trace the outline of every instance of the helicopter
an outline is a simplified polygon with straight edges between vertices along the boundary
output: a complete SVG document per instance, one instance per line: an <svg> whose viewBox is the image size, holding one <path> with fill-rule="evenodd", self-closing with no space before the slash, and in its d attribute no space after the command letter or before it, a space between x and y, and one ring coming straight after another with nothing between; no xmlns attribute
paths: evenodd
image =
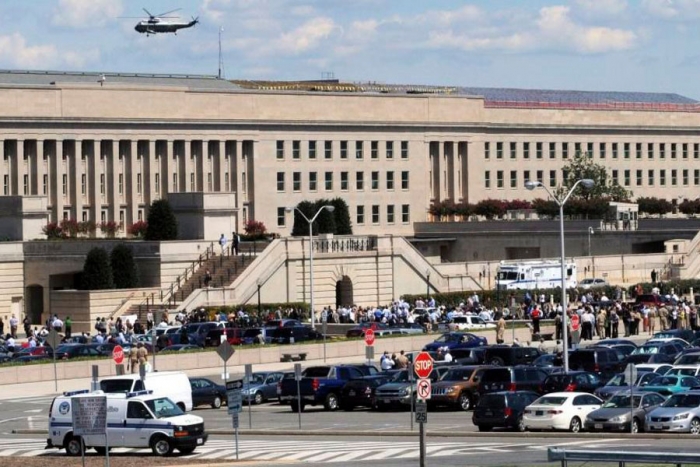
<svg viewBox="0 0 700 467"><path fill-rule="evenodd" d="M185 22L167 21L167 19L173 19L178 17L166 16L182 9L177 9L155 15L151 14L146 8L142 8L148 16L148 20L143 20L138 22L134 29L140 33L144 33L148 36L160 33L172 33L177 34L177 30L194 27L198 22L198 18L193 17L191 22Z"/></svg>

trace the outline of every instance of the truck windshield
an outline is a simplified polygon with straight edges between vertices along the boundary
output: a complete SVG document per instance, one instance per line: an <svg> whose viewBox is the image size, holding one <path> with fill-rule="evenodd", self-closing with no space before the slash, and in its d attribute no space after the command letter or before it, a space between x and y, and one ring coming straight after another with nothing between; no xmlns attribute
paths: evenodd
<svg viewBox="0 0 700 467"><path fill-rule="evenodd" d="M515 271L502 271L498 273L497 280L501 281L506 280L517 280L518 278L518 273Z"/></svg>
<svg viewBox="0 0 700 467"><path fill-rule="evenodd" d="M177 416L185 414L184 412L168 398L158 398L160 399L155 399L144 401L153 414L158 418L165 418Z"/></svg>

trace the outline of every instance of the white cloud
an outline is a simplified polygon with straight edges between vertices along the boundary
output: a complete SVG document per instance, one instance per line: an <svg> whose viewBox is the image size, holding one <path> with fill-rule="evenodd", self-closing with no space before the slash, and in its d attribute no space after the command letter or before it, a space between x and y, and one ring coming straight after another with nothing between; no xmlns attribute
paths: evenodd
<svg viewBox="0 0 700 467"><path fill-rule="evenodd" d="M625 11L628 5L627 0L575 0L576 6L587 13L597 15L616 15Z"/></svg>
<svg viewBox="0 0 700 467"><path fill-rule="evenodd" d="M59 0L59 3L54 12L53 23L60 26L66 26L76 28L88 28L104 25L107 21L115 19L122 14L123 10L122 0Z"/></svg>
<svg viewBox="0 0 700 467"><path fill-rule="evenodd" d="M24 36L19 33L0 36L0 63L21 68L42 68L44 69L64 65L74 68L81 68L88 62L99 58L99 51L95 49L80 53L75 51L59 51L56 46L51 44L29 45Z"/></svg>
<svg viewBox="0 0 700 467"><path fill-rule="evenodd" d="M329 37L333 31L337 27L335 23L331 18L323 17L318 17L312 19L295 29L287 33L282 34L275 42L275 46L279 51L297 54L305 52L318 46L320 42Z"/></svg>
<svg viewBox="0 0 700 467"><path fill-rule="evenodd" d="M676 20L685 21L691 19L697 19L700 15L700 0L643 0L642 6L650 15L667 20Z"/></svg>

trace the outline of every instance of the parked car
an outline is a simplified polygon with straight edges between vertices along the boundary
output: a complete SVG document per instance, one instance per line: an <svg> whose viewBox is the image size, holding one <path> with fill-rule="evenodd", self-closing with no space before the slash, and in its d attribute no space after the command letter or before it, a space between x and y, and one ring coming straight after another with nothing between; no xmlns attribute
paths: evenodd
<svg viewBox="0 0 700 467"><path fill-rule="evenodd" d="M227 401L227 395L225 386L218 384L206 378L194 378L190 377L189 379L192 390L192 397L193 407L204 405L209 405L213 408L218 409Z"/></svg>
<svg viewBox="0 0 700 467"><path fill-rule="evenodd" d="M627 363L673 363L679 354L685 347L676 341L661 341L649 341L636 349L628 356Z"/></svg>
<svg viewBox="0 0 700 467"><path fill-rule="evenodd" d="M679 376L677 375L692 376L697 378L700 374L700 365L675 365L664 374L665 375L670 376L674 375Z"/></svg>
<svg viewBox="0 0 700 467"><path fill-rule="evenodd" d="M180 342L183 344L192 344L201 347L205 347L218 346L221 342L220 337L225 330L226 323L217 321L215 322L193 323L186 325L187 336L189 342ZM209 332L214 331L213 334Z"/></svg>
<svg viewBox="0 0 700 467"><path fill-rule="evenodd" d="M375 394L378 409L382 409L394 406L400 406L407 407L411 404L411 400L415 401L416 397L416 387L417 381L415 377L409 377L409 371L414 371L411 369L398 371L391 381L377 388ZM445 373L450 369L444 366L435 366L429 377L433 383L438 382Z"/></svg>
<svg viewBox="0 0 700 467"><path fill-rule="evenodd" d="M101 356L98 350L86 344L61 344L56 348L55 357L57 360L62 359L69 359L79 357L97 357Z"/></svg>
<svg viewBox="0 0 700 467"><path fill-rule="evenodd" d="M695 350L680 354L673 363L675 365L691 365L700 364L700 348Z"/></svg>
<svg viewBox="0 0 700 467"><path fill-rule="evenodd" d="M551 374L543 381L541 393L546 394L556 392L583 392L592 393L604 384L603 380L595 373L580 371L573 371L568 373L561 373Z"/></svg>
<svg viewBox="0 0 700 467"><path fill-rule="evenodd" d="M485 321L480 317L472 315L466 316L455 316L450 320L449 327L457 331L467 331L476 330L495 329L497 325L493 322L489 322Z"/></svg>
<svg viewBox="0 0 700 467"><path fill-rule="evenodd" d="M425 345L423 349L425 351L436 351L443 347L448 347L450 350L455 349L471 348L484 346L488 344L487 338L470 333L456 332L448 332L439 337L433 342Z"/></svg>
<svg viewBox="0 0 700 467"><path fill-rule="evenodd" d="M633 345L627 344L619 344L605 345L598 343L593 346L596 347L602 347L609 348L615 350L618 354L618 360L624 360L638 347Z"/></svg>
<svg viewBox="0 0 700 467"><path fill-rule="evenodd" d="M515 347L504 345L493 345L485 348L484 361L488 364L496 366L505 366L528 365L534 362L542 354L537 348L531 347Z"/></svg>
<svg viewBox="0 0 700 467"><path fill-rule="evenodd" d="M480 432L490 431L494 428L508 428L518 431L525 431L525 427L522 416L526 407L530 405L540 397L537 393L529 391L503 391L486 394L480 399L474 410L472 417L473 424L477 426Z"/></svg>
<svg viewBox="0 0 700 467"><path fill-rule="evenodd" d="M348 411L352 411L356 407L360 407L377 408L376 393L376 389L381 386L390 382L396 371L392 371L370 376L366 376L348 381L342 389L340 396L340 405L343 410Z"/></svg>
<svg viewBox="0 0 700 467"><path fill-rule="evenodd" d="M624 370L625 365L620 360L614 350L603 347L589 347L591 348L579 349L574 351L569 354L569 368L572 370L586 371L595 373L605 380Z"/></svg>
<svg viewBox="0 0 700 467"><path fill-rule="evenodd" d="M273 399L277 399L277 386L283 376L283 372L253 372L250 379L244 378L244 383L242 393L244 403L250 402L256 404L260 404Z"/></svg>
<svg viewBox="0 0 700 467"><path fill-rule="evenodd" d="M671 329L669 330L661 331L656 333L652 336L651 340L656 340L681 339L687 343L689 343L696 339L695 331L688 329Z"/></svg>
<svg viewBox="0 0 700 467"><path fill-rule="evenodd" d="M672 368L672 365L668 364L654 363L648 363L646 364L641 364L635 365L639 373L640 372L652 372L658 375L664 375L668 370Z"/></svg>
<svg viewBox="0 0 700 467"><path fill-rule="evenodd" d="M158 353L164 353L183 352L188 351L201 350L201 347L195 345L189 344L175 344L177 345L172 345L163 349Z"/></svg>
<svg viewBox="0 0 700 467"><path fill-rule="evenodd" d="M475 347L477 348L465 349L454 349L450 351L454 363L460 365L479 365L484 363L485 355L485 351L486 347Z"/></svg>
<svg viewBox="0 0 700 467"><path fill-rule="evenodd" d="M540 391L540 386L548 375L545 371L539 368L528 366L519 366L517 367L505 367L489 368L485 370L481 376L478 387L478 395L480 397L487 393L503 391L511 391L526 390L536 392Z"/></svg>
<svg viewBox="0 0 700 467"><path fill-rule="evenodd" d="M429 405L434 406L443 406L458 407L465 411L469 410L474 406L473 402L477 400L478 384L484 371L492 366L459 366L450 368L440 380L432 385L431 399L429 401Z"/></svg>
<svg viewBox="0 0 700 467"><path fill-rule="evenodd" d="M645 430L649 432L687 432L696 435L700 434L700 391L688 391L681 393L672 395L661 405L647 414L645 421Z"/></svg>
<svg viewBox="0 0 700 467"><path fill-rule="evenodd" d="M598 409L588 414L584 423L584 428L588 431L603 431L632 432L636 433L644 430L644 422L647 414L665 402L665 398L658 393L633 391L632 396L628 390L615 394ZM633 417L630 423L630 413Z"/></svg>
<svg viewBox="0 0 700 467"><path fill-rule="evenodd" d="M694 377L688 376L672 376L665 375L661 376L658 376L641 388L642 391L649 392L655 392L665 396L689 390L696 387L700 387L700 380Z"/></svg>
<svg viewBox="0 0 700 467"><path fill-rule="evenodd" d="M600 278L585 278L578 282L578 287L582 289L587 290L597 288L607 287L609 285L606 279Z"/></svg>
<svg viewBox="0 0 700 467"><path fill-rule="evenodd" d="M266 328L275 328L290 327L294 327L303 326L303 323L301 321L294 319L281 319L277 320L272 320L267 322L264 326Z"/></svg>
<svg viewBox="0 0 700 467"><path fill-rule="evenodd" d="M267 328L269 342L279 344L288 344L309 341L323 340L323 334L322 334L309 326L283 326L285 327L273 328Z"/></svg>
<svg viewBox="0 0 700 467"><path fill-rule="evenodd" d="M558 358L556 354L550 353L541 355L535 359L532 363L533 366L544 369L547 371L549 371L554 368L561 368L561 362L557 360ZM559 363L559 365L556 364Z"/></svg>
<svg viewBox="0 0 700 467"><path fill-rule="evenodd" d="M632 345L630 346L639 347L634 341L628 339L620 338L609 338L602 340L598 341L595 345L600 346L611 346L621 344Z"/></svg>
<svg viewBox="0 0 700 467"><path fill-rule="evenodd" d="M597 397L588 393L572 392L560 392L545 395L536 400L524 410L523 423L526 429L531 431L546 430L567 430L577 434L583 427L583 423L588 414L602 407L603 401Z"/></svg>
<svg viewBox="0 0 700 467"><path fill-rule="evenodd" d="M657 294L639 294L635 299L635 305L643 305L656 307L658 308L662 306L666 303L666 299L662 296Z"/></svg>
<svg viewBox="0 0 700 467"><path fill-rule="evenodd" d="M630 386L626 378L625 372L619 373L612 378L601 387L595 390L594 394L602 399L607 400L615 394L622 391L629 390ZM638 374L633 386L635 390L640 387L647 384L658 376L658 374L651 372L638 371Z"/></svg>

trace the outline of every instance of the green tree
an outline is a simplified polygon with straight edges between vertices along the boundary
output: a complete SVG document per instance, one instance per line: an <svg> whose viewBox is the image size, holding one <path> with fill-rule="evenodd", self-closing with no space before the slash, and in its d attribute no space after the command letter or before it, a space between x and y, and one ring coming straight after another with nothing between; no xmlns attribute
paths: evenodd
<svg viewBox="0 0 700 467"><path fill-rule="evenodd" d="M109 256L104 248L95 247L89 251L84 264L81 281L81 289L86 290L95 290L110 289L114 288Z"/></svg>
<svg viewBox="0 0 700 467"><path fill-rule="evenodd" d="M563 186L556 190L555 194L561 199L579 179L591 179L595 182L594 186L588 189L580 186L576 190L571 197L588 200L593 199L607 199L619 202L628 201L632 196L632 192L625 189L621 186L608 180L606 167L595 163L592 157L587 153L578 152L567 166L563 168L564 177Z"/></svg>
<svg viewBox="0 0 700 467"><path fill-rule="evenodd" d="M177 239L178 233L178 229L177 220L168 201L163 199L153 201L150 207L147 220L147 227L145 237L146 240L158 241L167 240L173 240Z"/></svg>
<svg viewBox="0 0 700 467"><path fill-rule="evenodd" d="M331 205L333 205L335 209L333 213L335 221L335 235L352 235L353 233L351 220L348 206L344 199L337 197L329 201Z"/></svg>
<svg viewBox="0 0 700 467"><path fill-rule="evenodd" d="M121 243L114 247L110 255L110 261L113 280L114 284L117 289L125 289L138 287L139 277L138 267L134 259L132 250L126 245Z"/></svg>
<svg viewBox="0 0 700 467"><path fill-rule="evenodd" d="M475 214L482 216L489 220L493 219L494 217L498 217L502 216L506 214L506 203L503 201L495 199L486 199L479 202L475 205Z"/></svg>
<svg viewBox="0 0 700 467"><path fill-rule="evenodd" d="M334 214L324 209L318 216L313 223L313 235L328 233L335 233L336 228ZM300 211L310 220L315 216L323 206L333 204L328 199L321 199L314 202L308 201L302 201L295 207ZM295 208L294 213L294 222L292 232L292 236L309 236L309 223Z"/></svg>
<svg viewBox="0 0 700 467"><path fill-rule="evenodd" d="M641 197L636 200L639 208L639 211L651 215L657 215L661 216L672 211L673 207L672 203L664 199L652 197Z"/></svg>
<svg viewBox="0 0 700 467"><path fill-rule="evenodd" d="M325 209L323 209L318 216L313 228L315 234L336 234L335 216L334 218L335 212L331 212ZM326 199L321 199L316 201L313 215L314 215L325 206L332 205L330 200Z"/></svg>

